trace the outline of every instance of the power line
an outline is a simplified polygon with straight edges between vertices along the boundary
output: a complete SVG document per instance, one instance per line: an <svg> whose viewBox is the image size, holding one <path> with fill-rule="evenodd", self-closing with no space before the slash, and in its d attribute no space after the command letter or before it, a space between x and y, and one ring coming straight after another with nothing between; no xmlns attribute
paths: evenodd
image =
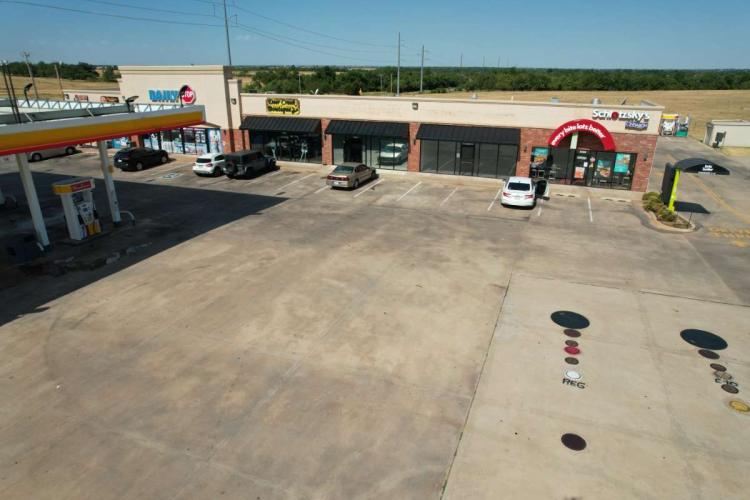
<svg viewBox="0 0 750 500"><path fill-rule="evenodd" d="M148 22L164 24L175 24L193 26L218 27L223 27L222 25L182 21L165 20L116 14L105 13L67 7L63 7L26 1L16 0L0 0L0 3L13 4L44 8L90 15Z"/></svg>
<svg viewBox="0 0 750 500"><path fill-rule="evenodd" d="M124 8L136 9L140 10L147 9L152 12L162 12L164 13L175 14L200 17L218 17L214 14L210 14L194 12L186 12L182 9L178 10L163 9L149 6L141 6L103 0L82 0L84 1L95 4L107 5Z"/></svg>

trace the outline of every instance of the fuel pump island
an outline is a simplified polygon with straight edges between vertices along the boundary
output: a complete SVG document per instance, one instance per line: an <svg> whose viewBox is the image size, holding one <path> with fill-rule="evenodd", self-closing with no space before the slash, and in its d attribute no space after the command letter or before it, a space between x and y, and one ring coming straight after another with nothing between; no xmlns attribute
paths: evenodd
<svg viewBox="0 0 750 500"><path fill-rule="evenodd" d="M93 178L74 178L54 182L52 186L53 192L60 196L70 239L74 241L82 241L101 233L101 227L98 214L95 205L92 194L95 184Z"/></svg>

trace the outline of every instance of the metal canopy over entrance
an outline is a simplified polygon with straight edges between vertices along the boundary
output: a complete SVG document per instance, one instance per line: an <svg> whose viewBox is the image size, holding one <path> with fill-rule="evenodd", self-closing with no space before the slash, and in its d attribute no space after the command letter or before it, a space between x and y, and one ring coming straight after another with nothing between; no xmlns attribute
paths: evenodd
<svg viewBox="0 0 750 500"><path fill-rule="evenodd" d="M467 143L504 144L518 145L520 141L520 129L514 128L508 128L473 126L441 125L432 124L422 124L417 133L417 139L424 140L430 140L449 141Z"/></svg>
<svg viewBox="0 0 750 500"><path fill-rule="evenodd" d="M331 135L373 136L408 138L409 131L409 127L408 123L365 121L341 120L332 120L329 124L325 133Z"/></svg>
<svg viewBox="0 0 750 500"><path fill-rule="evenodd" d="M255 131L290 132L291 133L315 133L320 131L321 124L319 119L314 119L287 117L247 116L242 122L240 129Z"/></svg>
<svg viewBox="0 0 750 500"><path fill-rule="evenodd" d="M113 138L136 135L200 124L205 121L205 107L193 106L141 113L129 112L127 106L112 106L105 108L26 113L8 115L16 123L9 125L6 117L0 114L0 155L15 154L23 188L28 203L37 240L40 246L47 249L50 243L26 154L30 152L49 148L76 145L89 142L97 142L103 179L113 223L119 225L121 218L114 184L109 167L105 140Z"/></svg>

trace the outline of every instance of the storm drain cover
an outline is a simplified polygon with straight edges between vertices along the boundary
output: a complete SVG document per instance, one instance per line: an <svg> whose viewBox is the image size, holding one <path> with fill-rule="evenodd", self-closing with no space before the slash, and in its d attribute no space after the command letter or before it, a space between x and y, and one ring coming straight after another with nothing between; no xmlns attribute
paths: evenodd
<svg viewBox="0 0 750 500"><path fill-rule="evenodd" d="M579 360L575 358L571 357L566 357L568 358L565 358L566 363L573 365L577 365L579 362Z"/></svg>
<svg viewBox="0 0 750 500"><path fill-rule="evenodd" d="M731 408L742 413L749 413L750 411L750 406L742 401L738 400L733 400L729 402L730 409Z"/></svg>
<svg viewBox="0 0 750 500"><path fill-rule="evenodd" d="M686 329L681 332L680 335L682 339L694 346L705 349L716 350L722 350L727 348L728 344L723 338L710 332L697 329Z"/></svg>
<svg viewBox="0 0 750 500"><path fill-rule="evenodd" d="M580 349L576 347L569 346L564 349L568 354L576 355L580 353Z"/></svg>
<svg viewBox="0 0 750 500"><path fill-rule="evenodd" d="M576 329L582 329L587 327L591 324L588 319L580 314L570 311L557 311L551 314L551 320L563 328Z"/></svg>
<svg viewBox="0 0 750 500"><path fill-rule="evenodd" d="M729 393L734 394L738 394L739 390L736 386L728 384L725 384L721 386L722 389Z"/></svg>
<svg viewBox="0 0 750 500"><path fill-rule="evenodd" d="M698 352L701 356L706 357L704 358L715 360L720 358L719 354L711 350L705 349L699 349Z"/></svg>
<svg viewBox="0 0 750 500"><path fill-rule="evenodd" d="M577 342L573 340L566 340L565 343L567 346L576 347L578 346L578 342Z"/></svg>
<svg viewBox="0 0 750 500"><path fill-rule="evenodd" d="M572 338L577 338L581 336L581 332L577 330L573 329L565 329L564 332L565 335Z"/></svg>
<svg viewBox="0 0 750 500"><path fill-rule="evenodd" d="M561 438L562 443L568 448L575 451L580 451L586 448L587 445L585 440L579 435L570 433L565 433Z"/></svg>
<svg viewBox="0 0 750 500"><path fill-rule="evenodd" d="M710 366L712 369L718 372L722 372L727 370L726 367L720 364L716 363L711 363Z"/></svg>
<svg viewBox="0 0 750 500"><path fill-rule="evenodd" d="M569 370L565 372L565 376L569 379L574 380L580 380L582 376L579 372L573 370Z"/></svg>

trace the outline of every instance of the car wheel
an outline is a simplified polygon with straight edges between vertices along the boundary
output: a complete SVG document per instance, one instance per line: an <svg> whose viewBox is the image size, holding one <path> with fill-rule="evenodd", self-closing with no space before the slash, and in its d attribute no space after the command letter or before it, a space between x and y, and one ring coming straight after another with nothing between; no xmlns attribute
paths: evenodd
<svg viewBox="0 0 750 500"><path fill-rule="evenodd" d="M67 155L71 155L75 153L76 152L75 148L71 147L67 147L65 150L65 154Z"/></svg>
<svg viewBox="0 0 750 500"><path fill-rule="evenodd" d="M141 162L137 162L135 166L135 168L137 171L141 171L143 168L143 164Z"/></svg>
<svg viewBox="0 0 750 500"><path fill-rule="evenodd" d="M359 185L360 184L358 179L356 179L353 186L354 190L358 189Z"/></svg>
<svg viewBox="0 0 750 500"><path fill-rule="evenodd" d="M221 168L217 167L215 167L212 173L213 175L213 176L217 177L221 175L222 171Z"/></svg>
<svg viewBox="0 0 750 500"><path fill-rule="evenodd" d="M166 164L168 161L168 156L166 155L162 155L161 158L161 162L162 164Z"/></svg>
<svg viewBox="0 0 750 500"><path fill-rule="evenodd" d="M35 162L41 161L42 157L41 154L37 153L33 153L35 154L32 154L31 159L34 163Z"/></svg>

